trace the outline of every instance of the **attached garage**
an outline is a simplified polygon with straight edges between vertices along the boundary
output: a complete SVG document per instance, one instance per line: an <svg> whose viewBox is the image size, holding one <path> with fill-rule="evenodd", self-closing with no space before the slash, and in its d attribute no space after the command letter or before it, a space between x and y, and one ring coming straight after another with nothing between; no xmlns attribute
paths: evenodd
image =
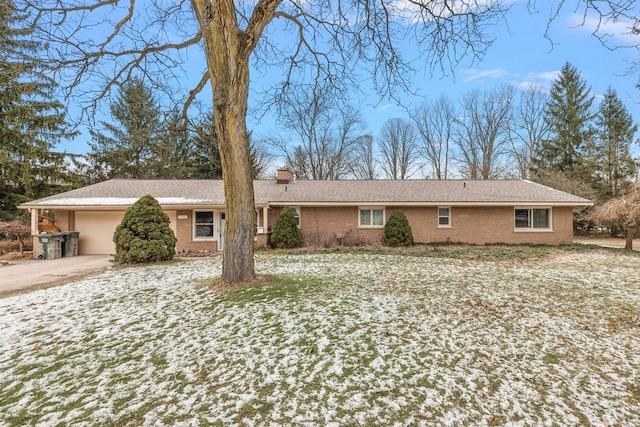
<svg viewBox="0 0 640 427"><path fill-rule="evenodd" d="M86 255L115 254L115 246L112 239L116 228L121 222L124 215L124 211L75 211L74 229L80 233L79 238L78 255ZM176 211L165 211L171 221L170 226L176 234Z"/></svg>
<svg viewBox="0 0 640 427"><path fill-rule="evenodd" d="M79 238L78 251L79 255L115 254L115 246L113 242L113 235L116 228L121 222L124 215L124 211L75 211L75 230L79 232Z"/></svg>

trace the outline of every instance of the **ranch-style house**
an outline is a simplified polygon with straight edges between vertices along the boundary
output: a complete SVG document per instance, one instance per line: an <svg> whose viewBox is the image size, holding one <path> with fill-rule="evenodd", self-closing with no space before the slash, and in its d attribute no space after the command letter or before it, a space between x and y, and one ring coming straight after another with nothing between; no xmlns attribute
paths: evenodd
<svg viewBox="0 0 640 427"><path fill-rule="evenodd" d="M296 180L294 175L286 169L279 169L276 179L254 181L256 214L255 243L257 247L267 245L269 233L283 207L289 206L293 211L306 242L311 245L324 246L350 242L380 244L386 220L394 210L400 210L407 216L416 242L424 243L445 242L461 242L473 244L501 243L512 244L570 244L573 240L573 211L576 207L592 205L589 200L526 180L338 180L330 181ZM114 179L22 204L20 208L30 210L34 240L34 257L43 251L38 234L38 219L42 213L53 213L56 226L62 231L79 232L77 254L114 254L113 234L126 209L142 196L149 194L156 198L169 217L177 239L176 251L193 253L222 251L224 245L225 211L223 181L219 180L156 180Z"/></svg>

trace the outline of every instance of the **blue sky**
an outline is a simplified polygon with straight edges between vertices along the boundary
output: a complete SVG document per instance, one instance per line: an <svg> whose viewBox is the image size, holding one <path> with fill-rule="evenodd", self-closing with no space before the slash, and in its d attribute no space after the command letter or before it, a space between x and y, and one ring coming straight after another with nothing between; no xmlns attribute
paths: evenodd
<svg viewBox="0 0 640 427"><path fill-rule="evenodd" d="M422 70L419 63L415 65L416 71L412 84L417 96L402 95L402 104L381 100L373 93L358 106L367 125L367 132L377 136L385 120L396 117L408 118L405 106L418 106L425 98L436 98L443 94L456 102L465 94L476 88L491 88L504 83L520 86L535 84L546 88L550 87L564 63L568 61L579 70L597 99L610 87L616 90L636 121L640 122L640 90L636 87L640 73L628 74L628 61L640 58L640 53L634 49L610 50L590 34L594 30L593 23L588 18L584 25L580 25L582 17L568 8L555 20L548 33L554 44L544 37L550 11L550 5L538 5L538 13L528 13L525 1L515 1L505 24L493 28L494 43L489 48L483 60L474 64L464 63L447 75L429 72L428 68ZM274 115L260 118L248 117L248 126L257 138L271 134L277 129ZM82 153L88 150L86 142L89 137L87 130L81 127L82 134L73 140L61 143L58 148L67 152ZM622 25L607 27L607 32L616 35L609 39L610 46L627 45L640 42L640 35L633 38L623 35ZM191 70L205 69L197 60L188 65ZM208 101L210 95L204 94L203 100ZM260 72L253 72L251 76L258 76ZM594 109L600 100L596 99Z"/></svg>
<svg viewBox="0 0 640 427"><path fill-rule="evenodd" d="M640 90L636 87L640 73L628 74L629 62L640 55L637 51L630 49L610 50L590 34L594 29L593 20L580 27L581 15L566 12L555 21L550 29L549 35L554 44L544 37L549 11L540 5L540 11L533 15L528 13L523 1L512 5L512 10L508 18L508 26L495 27L495 41L481 62L468 66L461 66L455 69L455 74L446 76L423 74L414 83L421 96L404 98L411 104L420 104L422 96L436 98L443 93L454 101L475 88L491 88L504 83L519 86L534 84L549 89L563 65L568 61L576 67L596 98L594 108L599 104L599 99L609 86L616 90L636 121L640 123ZM374 108L369 107L364 110L371 131L375 135L386 118L407 116L403 107L393 103L383 103ZM608 29L621 35L609 40L611 46L628 45L634 41L630 36L623 36L621 27ZM640 36L635 36L635 44L640 42Z"/></svg>

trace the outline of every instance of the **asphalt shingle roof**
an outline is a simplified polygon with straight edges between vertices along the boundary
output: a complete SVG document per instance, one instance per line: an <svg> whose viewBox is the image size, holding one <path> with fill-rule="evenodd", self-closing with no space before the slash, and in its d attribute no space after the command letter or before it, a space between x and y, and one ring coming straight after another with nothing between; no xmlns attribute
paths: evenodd
<svg viewBox="0 0 640 427"><path fill-rule="evenodd" d="M276 184L275 180L254 180L255 199L256 205L279 204L315 204L319 205L342 204L446 204L451 205L472 204L511 205L516 204L591 205L589 200L526 180L351 180L317 181L300 180L287 184ZM224 206L224 189L222 180L152 180L114 179L22 204L21 208L42 208L86 206L128 206L144 195L151 194L164 206Z"/></svg>

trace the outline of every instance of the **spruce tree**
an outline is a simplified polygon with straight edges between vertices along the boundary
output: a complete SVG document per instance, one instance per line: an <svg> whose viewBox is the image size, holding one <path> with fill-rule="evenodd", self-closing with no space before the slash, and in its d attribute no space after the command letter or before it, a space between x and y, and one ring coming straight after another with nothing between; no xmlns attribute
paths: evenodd
<svg viewBox="0 0 640 427"><path fill-rule="evenodd" d="M270 238L271 246L279 249L288 248L293 248L301 246L305 242L299 229L295 218L290 208L285 206L279 215Z"/></svg>
<svg viewBox="0 0 640 427"><path fill-rule="evenodd" d="M413 245L414 241L411 229L406 215L400 211L394 211L391 215L384 228L384 232L383 243L389 246L397 247L398 246L409 246Z"/></svg>
<svg viewBox="0 0 640 427"><path fill-rule="evenodd" d="M594 115L591 110L594 97L590 94L590 90L576 68L567 62L562 68L559 76L553 85L550 92L550 99L545 110L545 120L550 129L551 138L543 141L536 164L538 168L560 172L571 178L578 179L585 177L584 150L589 137L589 125Z"/></svg>
<svg viewBox="0 0 640 427"><path fill-rule="evenodd" d="M189 131L184 124L183 116L175 111L169 114L164 126L164 130L159 136L152 146L153 157L150 161L149 168L149 178L174 179L185 179L194 178L194 169L192 159L198 154L195 148L193 135Z"/></svg>
<svg viewBox="0 0 640 427"><path fill-rule="evenodd" d="M630 152L631 145L639 142L633 138L638 128L631 115L622 101L618 96L615 90L609 88L600 104L595 120L595 129L593 143L590 148L590 160L593 165L594 175L594 187L603 201L618 197L628 189L634 180L637 170L637 166Z"/></svg>
<svg viewBox="0 0 640 427"><path fill-rule="evenodd" d="M101 179L122 178L154 178L154 164L157 157L155 150L162 132L162 126L160 108L150 88L140 79L134 78L124 85L110 107L114 123L102 121L105 132L90 130L92 140L89 144L91 150L88 156L88 160L93 169L102 173L95 174Z"/></svg>
<svg viewBox="0 0 640 427"><path fill-rule="evenodd" d="M193 178L204 179L222 179L222 169L218 145L217 133L213 119L213 115L208 115L197 124L197 131L193 138L194 148L193 156L190 161L194 171Z"/></svg>
<svg viewBox="0 0 640 427"><path fill-rule="evenodd" d="M191 177L199 179L222 179L222 169L218 143L218 137L212 115L207 115L205 118L199 121L192 143L192 151L185 161L189 163L190 169ZM265 164L259 160L266 160L263 158L269 154L259 150L252 140L250 131L248 135L250 147L250 156L252 172L252 177L257 178L263 171Z"/></svg>
<svg viewBox="0 0 640 427"><path fill-rule="evenodd" d="M121 222L117 227L113 236L113 240L116 246L115 262L128 264L137 263L147 263L163 261L172 259L175 254L176 237L170 226L170 220L166 213L162 211L161 207L156 199L150 195L146 195L133 204L126 212Z"/></svg>
<svg viewBox="0 0 640 427"><path fill-rule="evenodd" d="M0 0L0 219L11 219L20 215L16 207L20 203L36 198L44 197L76 185L76 177L68 172L64 154L54 151L55 144L61 139L74 135L67 131L66 113L63 105L53 98L57 86L42 60L37 59L37 53L42 47L31 38L33 30L24 24L26 18L16 9L11 1Z"/></svg>

